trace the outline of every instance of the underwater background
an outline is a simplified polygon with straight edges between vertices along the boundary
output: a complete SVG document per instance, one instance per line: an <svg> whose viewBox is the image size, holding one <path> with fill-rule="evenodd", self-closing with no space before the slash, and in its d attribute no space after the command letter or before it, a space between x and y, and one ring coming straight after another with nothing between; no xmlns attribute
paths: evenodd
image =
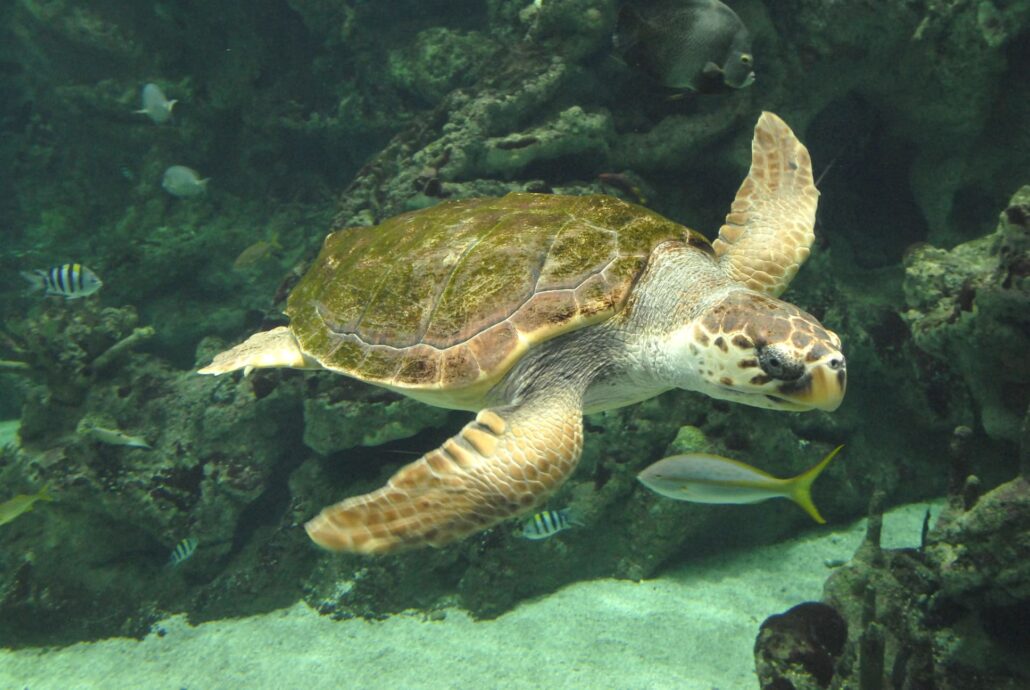
<svg viewBox="0 0 1030 690"><path fill-rule="evenodd" d="M4 687L305 687L936 688L1030 689L1030 42L1030 2L1015 0L727 0L749 33L754 83L673 83L662 69L709 49L695 12L632 34L631 17L653 11L707 10L712 3L668 0L257 0L242 2L13 0L0 5L0 683ZM279 369L215 378L196 374L214 355L255 332L286 324L283 301L333 229L370 225L445 201L520 192L617 195L715 238L749 164L753 126L762 110L779 114L809 149L820 195L812 253L784 296L840 335L848 362L848 392L839 410L796 414L741 406L681 390L587 418L581 465L543 508L574 511L577 524L528 540L513 520L448 546L380 557L333 554L314 547L302 526L325 505L378 488L400 467L459 432L470 414L429 406L344 376ZM846 446L812 491L827 528L785 501L723 507L675 501L648 491L635 476L662 457L699 451L734 458L782 478L800 474L840 444ZM147 638L100 650L113 660L132 658L134 644L155 654L176 636L212 640L210 657L189 649L156 671L140 660L137 679L110 666L60 662L62 648L113 638ZM887 508L916 503L902 511L911 539L880 542L880 517ZM744 633L725 641L691 605L729 611ZM683 630L682 658L706 658L717 678L656 650ZM217 645L223 627L239 624L253 659ZM488 643L521 657L519 671L502 675ZM550 601L558 614L490 629ZM759 588L784 597L778 611L747 604ZM325 672L294 676L307 652ZM829 551L799 556L821 534ZM390 677L399 665L419 673Z"/></svg>

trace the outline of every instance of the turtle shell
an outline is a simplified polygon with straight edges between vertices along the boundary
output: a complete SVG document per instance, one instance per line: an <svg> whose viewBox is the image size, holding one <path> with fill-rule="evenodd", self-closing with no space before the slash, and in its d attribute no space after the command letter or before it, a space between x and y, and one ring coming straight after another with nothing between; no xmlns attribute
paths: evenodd
<svg viewBox="0 0 1030 690"><path fill-rule="evenodd" d="M598 323L614 315L624 304L655 246L670 239L710 247L704 237L647 209L607 196L571 196L513 193L501 198L475 199L448 202L388 219L378 226L341 229L328 236L317 259L292 292L287 307L292 330L302 349L327 369L392 388L439 405L476 409L476 399L499 380L529 348L569 331Z"/></svg>

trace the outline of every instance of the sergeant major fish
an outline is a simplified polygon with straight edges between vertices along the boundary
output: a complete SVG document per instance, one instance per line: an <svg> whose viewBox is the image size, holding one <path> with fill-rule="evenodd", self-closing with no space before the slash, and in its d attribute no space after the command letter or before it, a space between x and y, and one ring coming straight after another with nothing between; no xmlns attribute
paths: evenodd
<svg viewBox="0 0 1030 690"><path fill-rule="evenodd" d="M532 540L540 540L548 538L566 529L581 524L573 518L570 509L542 511L534 515L522 524L519 536Z"/></svg>
<svg viewBox="0 0 1030 690"><path fill-rule="evenodd" d="M0 504L0 525L4 525L14 520L32 509L35 503L39 501L54 501L53 497L49 492L49 487L45 486L34 494L23 494L17 495L6 501Z"/></svg>
<svg viewBox="0 0 1030 690"><path fill-rule="evenodd" d="M173 549L168 560L167 567L176 567L190 558L195 551L199 543L198 540L192 537L188 537L180 541Z"/></svg>
<svg viewBox="0 0 1030 690"><path fill-rule="evenodd" d="M140 114L144 114L150 118L155 124L162 124L168 121L172 118L172 112L173 106L178 102L175 100L168 100L160 87L153 83L148 83L143 87L142 94L142 108L134 112Z"/></svg>
<svg viewBox="0 0 1030 690"><path fill-rule="evenodd" d="M82 298L97 292L102 286L102 281L89 268L77 263L71 263L46 269L39 269L20 273L24 278L34 285L34 289L43 289L47 294L60 295L68 299Z"/></svg>
<svg viewBox="0 0 1030 690"><path fill-rule="evenodd" d="M724 504L741 504L754 503L778 497L787 498L795 502L818 523L826 524L812 501L810 490L813 482L843 447L838 445L815 466L794 478L780 479L742 462L719 456L700 453L693 453L665 458L651 465L638 474L638 479L652 491L673 499L701 503Z"/></svg>
<svg viewBox="0 0 1030 690"><path fill-rule="evenodd" d="M162 180L162 186L169 194L181 198L189 198L203 195L206 191L206 187L210 178L201 179L196 171L188 167L180 165L173 165L165 170Z"/></svg>
<svg viewBox="0 0 1030 690"><path fill-rule="evenodd" d="M720 0L651 0L626 5L621 8L615 42L629 63L639 68L665 87L705 92L718 90L722 87L745 88L755 80L749 32L737 14Z"/></svg>

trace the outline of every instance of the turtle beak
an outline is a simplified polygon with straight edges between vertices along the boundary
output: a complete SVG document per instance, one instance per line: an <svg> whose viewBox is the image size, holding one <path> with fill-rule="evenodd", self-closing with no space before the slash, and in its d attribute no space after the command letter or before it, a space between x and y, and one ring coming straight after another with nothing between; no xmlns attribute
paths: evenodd
<svg viewBox="0 0 1030 690"><path fill-rule="evenodd" d="M844 358L840 353L834 353L814 365L807 373L797 380L787 383L780 387L779 393L789 400L808 409L818 409L826 411L835 411L842 403L846 388L846 366Z"/></svg>

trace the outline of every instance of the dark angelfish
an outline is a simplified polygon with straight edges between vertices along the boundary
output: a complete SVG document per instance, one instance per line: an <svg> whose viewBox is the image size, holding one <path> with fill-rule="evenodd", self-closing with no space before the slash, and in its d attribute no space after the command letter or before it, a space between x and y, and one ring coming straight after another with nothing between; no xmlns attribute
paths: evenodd
<svg viewBox="0 0 1030 690"><path fill-rule="evenodd" d="M737 14L728 6L717 0L652 0L625 5L621 8L615 42L629 64L641 70L665 87L705 92L727 87L745 88L755 81L750 34Z"/></svg>

